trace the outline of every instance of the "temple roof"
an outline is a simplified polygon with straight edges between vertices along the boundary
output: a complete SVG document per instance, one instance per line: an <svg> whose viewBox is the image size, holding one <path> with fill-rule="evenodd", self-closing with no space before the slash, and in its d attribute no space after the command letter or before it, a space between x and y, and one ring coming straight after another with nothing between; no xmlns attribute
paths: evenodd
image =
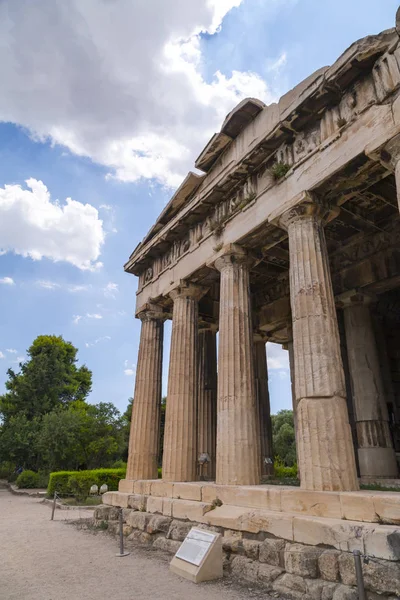
<svg viewBox="0 0 400 600"><path fill-rule="evenodd" d="M377 58L398 44L398 33L394 27L377 35L368 36L352 44L335 62L332 66L320 68L280 98L279 102L266 106L262 101L252 98L243 99L226 117L219 132L214 134L204 148L195 162L195 167L206 174L199 174L190 171L142 242L134 250L125 268L128 272L137 273L147 251L156 241L149 243L182 209L194 196L206 186L219 160L252 121L262 119L264 130L259 141L245 150L246 163L251 163L251 153L263 151L274 152L282 142L283 137L302 130L310 121L319 119L323 112L334 103L338 102L347 88L358 78L369 71Z"/></svg>

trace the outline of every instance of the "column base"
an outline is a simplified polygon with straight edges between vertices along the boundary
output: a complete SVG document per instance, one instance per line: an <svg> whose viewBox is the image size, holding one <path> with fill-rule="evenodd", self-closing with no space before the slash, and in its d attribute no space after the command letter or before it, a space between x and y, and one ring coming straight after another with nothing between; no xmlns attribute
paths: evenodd
<svg viewBox="0 0 400 600"><path fill-rule="evenodd" d="M301 479L301 488L306 490L333 491L350 491L359 489L355 467L354 452L350 426L348 421L347 406L344 398L337 396L332 397L312 398L302 398L298 403L297 409L299 452Z"/></svg>
<svg viewBox="0 0 400 600"><path fill-rule="evenodd" d="M360 477L377 478L397 478L398 474L398 468L395 453L393 448L370 447L366 448L359 448L358 452L360 471Z"/></svg>

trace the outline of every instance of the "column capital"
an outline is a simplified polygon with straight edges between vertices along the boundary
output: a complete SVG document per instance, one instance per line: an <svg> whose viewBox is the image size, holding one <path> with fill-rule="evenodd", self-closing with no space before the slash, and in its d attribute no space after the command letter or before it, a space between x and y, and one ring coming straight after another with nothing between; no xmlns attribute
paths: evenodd
<svg viewBox="0 0 400 600"><path fill-rule="evenodd" d="M236 244L227 244L218 254L217 258L214 261L213 266L220 272L226 268L234 264L245 264L249 266L253 261L252 257L249 254L244 248Z"/></svg>
<svg viewBox="0 0 400 600"><path fill-rule="evenodd" d="M340 295L336 299L336 307L343 309L358 305L369 305L376 302L376 298L373 294L369 294L358 290L349 290Z"/></svg>
<svg viewBox="0 0 400 600"><path fill-rule="evenodd" d="M264 331L257 329L253 331L253 341L256 342L262 342L267 343L269 339L270 336Z"/></svg>
<svg viewBox="0 0 400 600"><path fill-rule="evenodd" d="M199 323L199 332L206 331L210 331L214 333L216 333L218 330L218 324L216 323L201 321Z"/></svg>
<svg viewBox="0 0 400 600"><path fill-rule="evenodd" d="M400 133L388 141L383 148L375 149L367 154L370 158L380 162L384 167L393 172L395 171L400 161Z"/></svg>
<svg viewBox="0 0 400 600"><path fill-rule="evenodd" d="M142 322L152 320L160 320L164 321L168 316L163 312L163 307L155 302L150 301L139 308L136 313L136 317L140 319Z"/></svg>
<svg viewBox="0 0 400 600"><path fill-rule="evenodd" d="M175 301L176 299L181 297L186 298L191 298L197 300L199 300L208 292L209 288L188 282L182 280L174 289L170 291L168 295L171 299Z"/></svg>
<svg viewBox="0 0 400 600"><path fill-rule="evenodd" d="M286 350L288 350L289 344L293 342L293 328L292 321L290 318L290 322L289 320L286 325L287 337L287 342L286 340L283 344L282 342L282 348Z"/></svg>
<svg viewBox="0 0 400 600"><path fill-rule="evenodd" d="M325 223L330 221L337 216L340 210L338 206L333 206L329 203L319 198L313 192L304 192L302 201L298 204L285 211L277 220L277 224L283 229L288 230L288 227L293 223L303 219L313 217L320 220Z"/></svg>

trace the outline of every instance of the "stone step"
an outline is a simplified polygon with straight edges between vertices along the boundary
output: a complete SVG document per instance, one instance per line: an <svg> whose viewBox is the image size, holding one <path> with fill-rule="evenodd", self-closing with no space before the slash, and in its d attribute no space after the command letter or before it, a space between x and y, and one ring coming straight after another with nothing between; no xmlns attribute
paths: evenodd
<svg viewBox="0 0 400 600"><path fill-rule="evenodd" d="M348 551L358 550L373 557L391 560L400 560L400 528L392 525L384 525L332 518L303 515L230 505L215 506L211 503L162 497L147 496L145 510L150 513L163 515L231 530L247 532L254 534L266 534L286 540L309 545L331 547L339 550ZM107 505L129 507L137 501L136 495L119 492L109 492L103 495L103 503Z"/></svg>
<svg viewBox="0 0 400 600"><path fill-rule="evenodd" d="M128 493L143 494L155 497L165 497L173 499L182 499L212 504L219 500L225 505L230 505L251 508L256 508L285 513L296 513L313 516L324 517L373 523L400 525L400 492L359 491L355 492L315 492L287 486L262 485L256 486L227 486L203 482L177 483L164 482L160 480L133 481L120 480L119 491Z"/></svg>

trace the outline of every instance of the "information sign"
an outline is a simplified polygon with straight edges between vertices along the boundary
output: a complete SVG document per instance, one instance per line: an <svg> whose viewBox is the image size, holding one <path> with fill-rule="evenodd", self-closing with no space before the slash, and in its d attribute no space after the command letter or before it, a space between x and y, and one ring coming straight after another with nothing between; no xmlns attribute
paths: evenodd
<svg viewBox="0 0 400 600"><path fill-rule="evenodd" d="M200 530L192 529L188 534L181 546L176 554L176 557L195 565L199 566L207 553L216 536L212 533L206 532Z"/></svg>
<svg viewBox="0 0 400 600"><path fill-rule="evenodd" d="M188 534L172 560L170 565L170 569L177 574L191 580L196 583L222 577L223 573L222 564L222 542L220 534L198 529L192 528Z"/></svg>

